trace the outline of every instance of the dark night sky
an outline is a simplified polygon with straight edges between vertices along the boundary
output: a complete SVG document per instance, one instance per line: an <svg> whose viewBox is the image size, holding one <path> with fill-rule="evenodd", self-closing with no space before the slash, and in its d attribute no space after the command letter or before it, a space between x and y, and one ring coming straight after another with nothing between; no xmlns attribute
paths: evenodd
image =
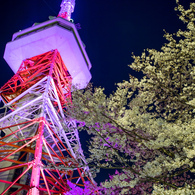
<svg viewBox="0 0 195 195"><path fill-rule="evenodd" d="M72 17L76 23L80 23L82 28L79 32L82 40L86 46L86 50L91 61L92 65L91 74L92 72L92 81L95 86L101 86L106 88L106 93L109 94L116 88L114 84L123 80L127 80L129 74L134 74L127 65L132 62L131 53L133 52L139 56L144 49L149 48L160 49L165 40L163 37L163 29L170 33L176 32L179 28L184 29L183 23L178 19L177 14L173 9L176 5L175 0L76 0L75 12L73 13ZM61 0L0 0L0 21L1 25L0 30L0 87L14 74L4 60L3 57L4 50L6 43L10 41L13 33L31 26L36 22L43 22L47 20L49 15L55 16L59 13ZM192 0L179 0L187 9ZM102 180L103 175L99 175L98 181Z"/></svg>
<svg viewBox="0 0 195 195"><path fill-rule="evenodd" d="M149 48L160 49L165 40L163 37L163 29L171 33L175 32L180 28L184 27L183 23L178 19L177 14L173 9L176 5L175 0L90 0L76 0L75 12L73 13L72 17L76 23L80 23L82 28L79 33L86 46L86 50L91 61L92 65L91 74L92 72L92 81L95 86L101 86L106 88L106 94L112 92L115 88L114 84L123 80L127 80L129 74L133 74L127 65L132 62L131 53L133 52L139 56L144 49ZM10 41L13 33L31 26L36 22L43 22L47 20L49 15L55 16L59 12L61 0L0 0L0 20L1 24L0 33L0 65L1 69L0 74L0 86L2 86L13 74L3 58L4 49L7 42ZM181 3L187 7L192 0L180 0Z"/></svg>

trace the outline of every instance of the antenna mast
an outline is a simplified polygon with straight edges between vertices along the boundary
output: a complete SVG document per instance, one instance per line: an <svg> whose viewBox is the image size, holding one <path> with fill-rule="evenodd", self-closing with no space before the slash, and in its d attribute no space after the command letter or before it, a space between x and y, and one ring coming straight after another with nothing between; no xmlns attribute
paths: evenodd
<svg viewBox="0 0 195 195"><path fill-rule="evenodd" d="M74 11L75 4L75 0L62 0L62 2L60 6L61 6L61 9L58 15L58 17L61 17L69 21L70 21L71 17L71 13L75 12Z"/></svg>

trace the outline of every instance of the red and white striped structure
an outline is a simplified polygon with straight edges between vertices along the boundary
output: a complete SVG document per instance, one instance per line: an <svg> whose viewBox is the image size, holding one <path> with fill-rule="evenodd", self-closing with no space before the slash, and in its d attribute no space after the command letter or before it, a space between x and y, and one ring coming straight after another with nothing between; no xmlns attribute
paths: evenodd
<svg viewBox="0 0 195 195"><path fill-rule="evenodd" d="M71 88L73 84L80 88L84 88L91 78L90 70L91 65L82 43L75 27L73 23L69 22L70 17L70 13L74 7L74 1L62 1L61 10L65 10L68 14L60 12L59 16L67 16L63 18L59 17L53 19L29 28L14 34L12 41L6 45L4 57L7 62L15 74L0 90L1 98L4 104L4 113L1 114L0 125L0 194L22 195L26 194L31 195L56 195L65 194L70 190L68 181L82 188L85 186L86 181L94 183L84 157L79 138L76 122L70 118L66 116L66 108L67 104L71 103Z"/></svg>
<svg viewBox="0 0 195 195"><path fill-rule="evenodd" d="M71 14L74 10L75 4L75 0L63 0L61 4L61 9L58 15L58 17L61 17L65 19L70 20L71 18Z"/></svg>

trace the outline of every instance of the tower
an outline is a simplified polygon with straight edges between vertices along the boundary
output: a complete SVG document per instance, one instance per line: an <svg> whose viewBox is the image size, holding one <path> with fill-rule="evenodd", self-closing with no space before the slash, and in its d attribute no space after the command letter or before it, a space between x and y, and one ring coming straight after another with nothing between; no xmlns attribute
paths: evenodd
<svg viewBox="0 0 195 195"><path fill-rule="evenodd" d="M19 195L17 194L39 195L52 194L50 195L65 194L71 189L69 184L84 188L87 182L94 183L90 173L80 144L76 121L67 116L66 111L66 106L71 103L71 97L72 85L76 85L78 89L85 88L91 77L90 71L91 65L80 38L74 24L69 21L74 8L75 0L62 0L61 9L58 17L18 32L13 35L11 42L7 43L4 55L5 59L15 74L0 90L1 99L4 104L3 108L5 112L1 114L0 125L0 192L2 195L6 194Z"/></svg>

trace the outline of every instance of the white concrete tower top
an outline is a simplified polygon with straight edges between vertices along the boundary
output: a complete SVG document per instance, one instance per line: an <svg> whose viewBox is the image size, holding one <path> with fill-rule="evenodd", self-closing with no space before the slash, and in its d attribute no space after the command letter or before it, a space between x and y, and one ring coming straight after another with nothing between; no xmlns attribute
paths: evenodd
<svg viewBox="0 0 195 195"><path fill-rule="evenodd" d="M61 17L69 21L70 21L71 17L71 13L75 12L74 11L75 4L75 0L62 0L62 2L60 6L61 6L61 9L58 15L58 17Z"/></svg>
<svg viewBox="0 0 195 195"><path fill-rule="evenodd" d="M75 0L63 0L61 6L61 10L57 18L35 25L31 27L15 33L14 34L11 42L8 42L5 49L4 58L11 68L15 74L24 59L30 58L55 49L59 51L62 58L69 72L73 79L72 81L73 85L75 85L79 88L85 88L89 82L91 78L90 67L91 69L91 64L82 41L81 40L74 23L70 22L69 20L73 11L75 3Z"/></svg>

